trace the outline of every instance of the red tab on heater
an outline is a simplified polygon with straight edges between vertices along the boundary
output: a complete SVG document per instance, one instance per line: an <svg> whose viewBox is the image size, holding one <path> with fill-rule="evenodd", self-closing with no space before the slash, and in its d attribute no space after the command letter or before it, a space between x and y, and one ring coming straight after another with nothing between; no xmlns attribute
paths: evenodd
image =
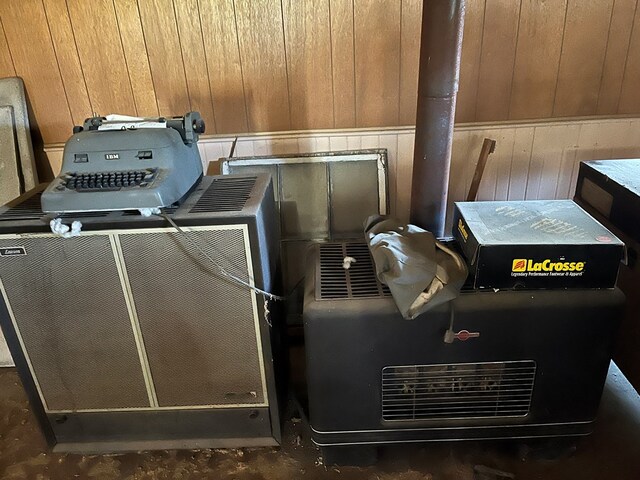
<svg viewBox="0 0 640 480"><path fill-rule="evenodd" d="M471 338L476 338L480 336L480 332L470 332L467 330L462 330L454 334L455 339L462 341L466 341Z"/></svg>

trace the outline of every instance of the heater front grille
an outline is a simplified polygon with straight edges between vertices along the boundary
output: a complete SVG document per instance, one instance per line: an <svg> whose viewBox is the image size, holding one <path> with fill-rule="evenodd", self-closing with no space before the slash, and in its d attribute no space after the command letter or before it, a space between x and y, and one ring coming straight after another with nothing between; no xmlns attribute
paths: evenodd
<svg viewBox="0 0 640 480"><path fill-rule="evenodd" d="M191 209L189 213L206 213L236 211L241 211L249 198L257 177L249 177L233 178L231 177L214 179L210 185Z"/></svg>
<svg viewBox="0 0 640 480"><path fill-rule="evenodd" d="M319 289L316 293L316 298L323 299L371 298L376 297L389 296L390 293L387 286L379 282L376 276L374 265L367 245L363 243L328 243L319 245ZM345 257L352 257L356 261L351 263L348 269L344 269Z"/></svg>
<svg viewBox="0 0 640 480"><path fill-rule="evenodd" d="M534 385L536 366L535 361L515 361L509 362L471 363L401 366L390 366L382 369L382 416L385 421L415 420L437 420L471 418L527 416L529 411Z"/></svg>

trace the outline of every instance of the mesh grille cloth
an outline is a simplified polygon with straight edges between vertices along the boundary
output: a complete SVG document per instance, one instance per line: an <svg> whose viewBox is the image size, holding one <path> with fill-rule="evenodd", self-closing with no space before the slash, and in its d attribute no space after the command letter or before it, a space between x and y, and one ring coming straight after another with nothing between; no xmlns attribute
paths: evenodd
<svg viewBox="0 0 640 480"><path fill-rule="evenodd" d="M0 257L0 274L36 376L49 410L104 409L149 406L148 399L129 318L108 236L84 236L73 238L44 237L14 240L0 239L0 247L24 246L28 255Z"/></svg>
<svg viewBox="0 0 640 480"><path fill-rule="evenodd" d="M250 290L239 286L217 276L215 267L198 253L188 241L176 233L142 233L138 234L120 234L120 239L156 391L160 406L189 406L264 403L262 381ZM248 280L243 232L239 229L189 232L204 250L232 273L244 280Z"/></svg>

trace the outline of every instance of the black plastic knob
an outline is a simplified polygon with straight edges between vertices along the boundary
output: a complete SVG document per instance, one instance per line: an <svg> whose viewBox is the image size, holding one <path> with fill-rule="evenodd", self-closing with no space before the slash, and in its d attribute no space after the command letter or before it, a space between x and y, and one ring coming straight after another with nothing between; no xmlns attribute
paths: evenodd
<svg viewBox="0 0 640 480"><path fill-rule="evenodd" d="M200 118L195 120L194 119L192 127L195 133L201 134L205 132L205 123L203 119Z"/></svg>

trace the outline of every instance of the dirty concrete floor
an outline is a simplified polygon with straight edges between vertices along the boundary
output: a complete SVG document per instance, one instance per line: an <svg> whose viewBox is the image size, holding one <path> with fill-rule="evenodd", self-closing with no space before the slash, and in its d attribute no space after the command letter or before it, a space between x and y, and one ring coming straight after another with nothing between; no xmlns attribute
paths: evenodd
<svg viewBox="0 0 640 480"><path fill-rule="evenodd" d="M533 479L557 480L580 479L640 479L640 398L613 363L606 386L595 433L579 441L576 451L566 448L560 458L551 459L543 452L516 442L481 442L435 443L420 445L390 446L381 449L379 463L374 467L325 467L319 459L319 452L312 446L302 420L287 418L283 446L279 449L210 450L196 451L166 451L105 456L87 456L50 453L39 431L14 369L0 369L0 480L19 479L84 479L101 480L124 479L225 479L248 480L309 479L426 480L473 480L473 466L479 464L513 473L518 480Z"/></svg>

